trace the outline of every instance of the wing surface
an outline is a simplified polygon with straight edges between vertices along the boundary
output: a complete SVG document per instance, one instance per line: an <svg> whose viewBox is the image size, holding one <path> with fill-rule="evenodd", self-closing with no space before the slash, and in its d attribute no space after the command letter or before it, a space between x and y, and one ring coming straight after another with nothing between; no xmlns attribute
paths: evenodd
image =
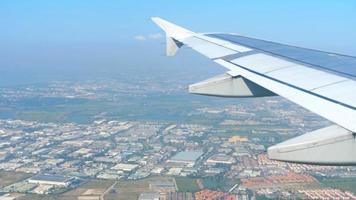
<svg viewBox="0 0 356 200"><path fill-rule="evenodd" d="M313 137L304 137L270 147L268 151L270 158L280 160L295 162L323 164L356 164L356 144L354 134L356 130L356 61L355 57L286 45L232 34L212 34L196 33L166 21L160 18L151 19L166 32L167 44L167 55L173 56L181 46L186 45L229 70L225 74L191 85L189 91L197 94L234 97L259 97L277 95L281 96L335 123L337 127L326 128L310 133ZM329 153L329 158L323 157L318 158L307 156L305 150L310 153L314 152ZM335 147L333 142L337 143L338 149L331 150L331 147ZM346 140L338 140L342 137ZM333 152L331 155L327 149ZM344 156L338 156L339 152Z"/></svg>

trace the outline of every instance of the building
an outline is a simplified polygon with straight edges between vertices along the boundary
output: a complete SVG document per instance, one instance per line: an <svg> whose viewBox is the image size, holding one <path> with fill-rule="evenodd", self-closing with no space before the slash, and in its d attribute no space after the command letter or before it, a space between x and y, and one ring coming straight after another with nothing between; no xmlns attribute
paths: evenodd
<svg viewBox="0 0 356 200"><path fill-rule="evenodd" d="M144 192L146 193L141 193L139 196L138 200L159 200L160 198L160 194L156 192Z"/></svg>
<svg viewBox="0 0 356 200"><path fill-rule="evenodd" d="M193 195L192 193L178 192L169 192L168 194L167 192L165 199L168 200L193 200Z"/></svg>
<svg viewBox="0 0 356 200"><path fill-rule="evenodd" d="M182 168L177 167L173 167L169 169L167 173L167 175L175 176L179 176L181 174L182 170Z"/></svg>
<svg viewBox="0 0 356 200"><path fill-rule="evenodd" d="M157 174L161 174L164 170L164 168L162 167L156 167L150 171L152 172L150 173Z"/></svg>
<svg viewBox="0 0 356 200"><path fill-rule="evenodd" d="M171 163L180 164L192 167L193 166L194 166L196 162L203 154L203 152L201 151L182 151L184 152L180 152L175 155L169 160L166 162Z"/></svg>
<svg viewBox="0 0 356 200"><path fill-rule="evenodd" d="M305 190L298 190L299 193L304 194L307 199L356 199L356 195L350 192L344 192L340 190L336 189L307 189Z"/></svg>
<svg viewBox="0 0 356 200"><path fill-rule="evenodd" d="M139 167L138 166L137 164L125 164L121 163L119 164L118 164L111 168L111 169L116 170L118 170L126 172L131 172Z"/></svg>
<svg viewBox="0 0 356 200"><path fill-rule="evenodd" d="M0 151L0 161L2 161L7 160L5 159L9 156L8 155L6 152L2 151Z"/></svg>
<svg viewBox="0 0 356 200"><path fill-rule="evenodd" d="M235 163L235 161L233 157L223 154L216 154L212 156L205 162L208 164L225 164L230 165L234 163Z"/></svg>
<svg viewBox="0 0 356 200"><path fill-rule="evenodd" d="M194 196L195 196L195 200L229 200L237 200L236 196L234 195L233 195L219 191L215 191L206 189L195 193Z"/></svg>
<svg viewBox="0 0 356 200"><path fill-rule="evenodd" d="M37 186L32 192L38 194L49 194L52 189L53 191L54 185L50 184L52 185L48 184L41 184Z"/></svg>
<svg viewBox="0 0 356 200"><path fill-rule="evenodd" d="M233 136L229 138L229 142L231 143L242 142L248 142L248 138L247 137L237 136Z"/></svg>
<svg viewBox="0 0 356 200"><path fill-rule="evenodd" d="M259 177L244 179L242 179L242 184L244 188L254 189L261 188L269 188L273 187L274 188L280 186L292 185L301 184L299 185L315 183L319 182L316 179L310 175L306 174L301 174L291 173L291 172L285 175L273 175L265 177Z"/></svg>
<svg viewBox="0 0 356 200"><path fill-rule="evenodd" d="M81 200L102 200L101 197L102 196L96 195L91 195L89 196L78 196L78 198L76 199Z"/></svg>
<svg viewBox="0 0 356 200"><path fill-rule="evenodd" d="M37 184L44 184L48 185L61 186L66 187L70 185L75 179L74 177L63 176L57 175L42 175L38 174L40 175L36 175L28 179L29 184L30 183Z"/></svg>

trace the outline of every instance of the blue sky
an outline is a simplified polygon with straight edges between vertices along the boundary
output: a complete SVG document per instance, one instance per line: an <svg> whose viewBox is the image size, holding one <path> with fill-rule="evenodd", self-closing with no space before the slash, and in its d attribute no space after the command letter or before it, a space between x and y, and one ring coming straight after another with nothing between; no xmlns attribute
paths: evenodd
<svg viewBox="0 0 356 200"><path fill-rule="evenodd" d="M163 48L162 43L164 39L158 36L163 33L150 21L150 16L159 16L198 32L235 32L249 36L306 47L347 54L356 55L356 0L300 0L296 1L278 0L250 0L246 1L232 0L152 0L148 1L140 0L63 0L59 1L39 0L24 1L16 0L1 0L0 8L0 72L9 71L4 69L32 69L39 66L43 68L56 69L81 67L96 68L100 66L130 65L130 60L136 58L135 65L140 65L156 54L160 56L151 64L159 65L165 63L166 59L162 57ZM137 53L142 56L141 62L137 61ZM136 40L145 38L147 40Z"/></svg>
<svg viewBox="0 0 356 200"><path fill-rule="evenodd" d="M274 0L251 0L247 1L231 0L221 0L217 1L197 0L192 1L184 0L156 0L152 1L118 0L113 1L107 0L73 0L51 1L46 0L40 1L35 0L31 1L4 0L0 2L0 38L2 42L22 42L29 43L48 42L52 43L75 42L96 42L127 41L135 35L155 33L159 32L149 20L150 16L159 16L198 31L212 31L233 32L260 37L297 42L313 40L316 44L332 37L340 43L348 44L350 39L356 35L356 0L336 0L332 1L324 0L300 0L296 1Z"/></svg>

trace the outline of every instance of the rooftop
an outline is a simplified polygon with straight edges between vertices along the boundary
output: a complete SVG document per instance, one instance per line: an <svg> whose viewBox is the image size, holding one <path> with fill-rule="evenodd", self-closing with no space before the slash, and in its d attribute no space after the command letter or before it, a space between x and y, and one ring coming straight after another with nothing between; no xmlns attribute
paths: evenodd
<svg viewBox="0 0 356 200"><path fill-rule="evenodd" d="M70 177L58 175L49 175L39 174L37 175L36 175L30 178L29 180L36 181L43 181L60 182L67 182L74 178L72 177Z"/></svg>
<svg viewBox="0 0 356 200"><path fill-rule="evenodd" d="M201 151L182 151L184 152L180 152L176 154L176 155L171 158L171 160L180 161L196 161L199 157L203 155L203 152Z"/></svg>
<svg viewBox="0 0 356 200"><path fill-rule="evenodd" d="M139 197L139 200L159 200L160 195L158 194L160 193L152 192L144 192L146 193L141 193Z"/></svg>
<svg viewBox="0 0 356 200"><path fill-rule="evenodd" d="M120 163L118 164L113 167L112 168L112 169L117 170L131 171L137 168L139 166L136 164L128 164Z"/></svg>

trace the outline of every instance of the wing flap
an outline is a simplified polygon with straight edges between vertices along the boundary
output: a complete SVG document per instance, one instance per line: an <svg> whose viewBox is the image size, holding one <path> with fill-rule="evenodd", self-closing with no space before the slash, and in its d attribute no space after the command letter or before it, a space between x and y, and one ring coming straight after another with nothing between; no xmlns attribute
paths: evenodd
<svg viewBox="0 0 356 200"><path fill-rule="evenodd" d="M356 164L356 141L355 136L352 132L337 125L333 125L328 127L324 128L308 133L302 135L268 148L268 155L270 159L301 163L303 163L333 165L337 164L340 165L352 165Z"/></svg>
<svg viewBox="0 0 356 200"><path fill-rule="evenodd" d="M224 74L193 84L189 86L189 92L193 94L205 95L209 96L232 97L256 97L275 96L274 93L264 88L241 76L237 75L231 75L229 72Z"/></svg>

